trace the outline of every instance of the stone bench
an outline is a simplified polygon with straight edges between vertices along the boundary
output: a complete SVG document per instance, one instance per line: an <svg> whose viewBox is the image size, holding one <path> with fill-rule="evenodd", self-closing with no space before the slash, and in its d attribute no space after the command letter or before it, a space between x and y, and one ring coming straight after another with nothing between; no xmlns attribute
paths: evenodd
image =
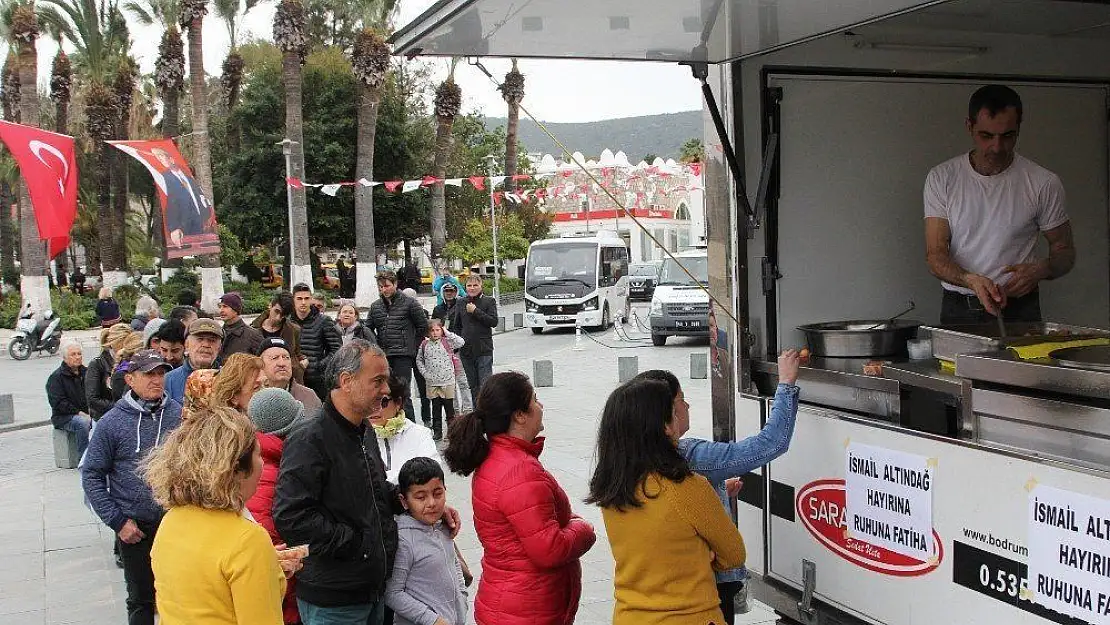
<svg viewBox="0 0 1110 625"><path fill-rule="evenodd" d="M77 468L80 458L75 434L68 431L51 428L53 439L53 446L55 462L56 467L62 469L72 469Z"/></svg>

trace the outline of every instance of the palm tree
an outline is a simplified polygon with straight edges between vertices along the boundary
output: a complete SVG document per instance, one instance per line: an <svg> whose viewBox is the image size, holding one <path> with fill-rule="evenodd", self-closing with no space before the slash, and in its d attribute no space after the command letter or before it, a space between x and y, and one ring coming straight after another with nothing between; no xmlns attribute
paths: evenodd
<svg viewBox="0 0 1110 625"><path fill-rule="evenodd" d="M446 167L452 144L452 125L461 108L461 89L454 80L454 73L458 63L458 58L452 58L448 76L436 89L434 100L434 107L437 124L433 175L441 180L432 186L431 217L431 247L433 259L441 257L446 243L446 214L444 184L442 180L446 174Z"/></svg>
<svg viewBox="0 0 1110 625"><path fill-rule="evenodd" d="M302 98L302 67L307 47L304 7L299 0L281 0L275 14L273 30L274 40L283 55L283 72L282 77L285 90L286 120L286 138L290 143L291 154L288 176L303 180L304 172ZM290 243L290 284L313 283L309 261L306 197L304 188L287 185L287 192L292 194L292 239Z"/></svg>
<svg viewBox="0 0 1110 625"><path fill-rule="evenodd" d="M382 89L389 71L391 52L380 31L388 28L390 17L397 6L396 0L380 0L364 21L364 28L356 37L351 56L353 70L359 84L356 169L355 179L373 180L376 128ZM376 274L376 250L373 208L373 188L355 184L355 219L357 263L356 268L357 275L370 276ZM356 283L356 306L368 308L378 296L376 280L362 279Z"/></svg>
<svg viewBox="0 0 1110 625"><path fill-rule="evenodd" d="M518 160L517 152L520 105L524 96L524 75L518 71L517 59L512 58L512 69L505 75L503 83L499 88L505 101L508 105L508 115L506 127L505 172L507 177L505 181L505 191L510 192L515 191L515 183L511 177L517 174Z"/></svg>
<svg viewBox="0 0 1110 625"><path fill-rule="evenodd" d="M19 193L21 242L21 292L24 306L29 304L33 310L41 311L50 308L50 298L48 286L46 250L44 242L40 239L33 208L26 184L21 184ZM34 0L28 0L13 8L10 35L17 48L17 65L20 82L20 123L34 127L38 125L37 62L36 40L40 29L35 12Z"/></svg>
<svg viewBox="0 0 1110 625"><path fill-rule="evenodd" d="M181 4L179 0L147 0L145 5L131 0L124 7L139 23L149 26L157 24L163 27L154 70L154 84L163 105L161 127L162 136L172 140L180 134L180 101L185 85L186 64L183 41L178 26L181 16ZM170 271L161 276L165 279L182 264L180 259L170 259L166 256L164 227L161 210L153 210L151 224L152 241L162 254L162 268Z"/></svg>
<svg viewBox="0 0 1110 625"><path fill-rule="evenodd" d="M118 150L112 149L110 153L113 161L111 173L113 201L111 238L116 249L121 251L123 262L121 268L126 270L128 266L127 239L129 195L128 166L129 156ZM113 82L114 101L116 105L116 129L114 136L120 139L129 139L130 116L137 73L137 64L129 57L124 57L116 69L116 73Z"/></svg>
<svg viewBox="0 0 1110 625"><path fill-rule="evenodd" d="M106 285L117 285L126 282L126 250L119 243L125 235L122 215L117 216L111 203L113 155L104 141L113 139L121 116L120 103L113 86L117 69L128 46L128 34L126 22L115 3L102 2L98 5L94 0L43 0L45 6L39 10L39 16L48 27L57 32L76 48L75 60L77 68L87 84L84 91L86 128L97 165L96 182L99 223L99 250ZM89 263L89 274L101 269Z"/></svg>
<svg viewBox="0 0 1110 625"><path fill-rule="evenodd" d="M17 243L12 216L12 207L16 206L17 200L14 190L19 183L19 171L14 159L8 151L4 150L0 154L0 282L8 283L12 287L18 281L15 266L15 259ZM5 107L4 116L8 118L10 113Z"/></svg>
<svg viewBox="0 0 1110 625"><path fill-rule="evenodd" d="M221 82L225 92L228 124L226 135L229 152L237 152L240 142L240 131L238 122L234 115L243 78L245 62L238 50L239 22L253 8L258 4L259 0L215 0L216 15L223 21L229 34L230 48L222 66Z"/></svg>
<svg viewBox="0 0 1110 625"><path fill-rule="evenodd" d="M180 25L188 31L188 53L190 76L190 90L193 127L193 166L195 178L209 201L214 203L209 127L207 92L203 62L203 19L207 12L207 0L181 0ZM215 312L219 298L223 293L222 271L219 254L207 254L201 257L201 284L202 294L201 305L207 312Z"/></svg>
<svg viewBox="0 0 1110 625"><path fill-rule="evenodd" d="M58 46L58 51L53 60L50 85L51 89L50 97L55 102L55 130L60 134L68 134L68 109L71 95L72 81L72 69L70 61L62 48L62 43L60 33L54 33ZM69 272L68 252L64 249L56 259L58 274L65 274Z"/></svg>

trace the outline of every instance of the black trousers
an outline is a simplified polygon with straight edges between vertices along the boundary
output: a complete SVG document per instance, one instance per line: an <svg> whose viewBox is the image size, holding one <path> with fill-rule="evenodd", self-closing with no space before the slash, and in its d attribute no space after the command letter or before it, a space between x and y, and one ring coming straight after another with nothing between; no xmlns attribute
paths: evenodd
<svg viewBox="0 0 1110 625"><path fill-rule="evenodd" d="M740 581L734 581L730 582L722 582L717 584L717 587L720 600L720 607L725 619L726 625L734 625L735 621L735 597L744 586L744 582Z"/></svg>
<svg viewBox="0 0 1110 625"><path fill-rule="evenodd" d="M156 611L154 577L152 569L150 554L158 527L158 523L137 522L138 527L146 536L136 544L129 544L117 539L122 561L127 593L126 605L128 613L128 625L154 625Z"/></svg>
<svg viewBox="0 0 1110 625"><path fill-rule="evenodd" d="M941 325L970 325L996 323L995 317L987 312L975 295L966 295L943 288L941 319ZM1039 290L1035 290L1025 296L1008 299L1006 307L1002 310L1004 321L1009 322L1041 322Z"/></svg>
<svg viewBox="0 0 1110 625"><path fill-rule="evenodd" d="M427 389L426 380L414 364L413 371L413 375L417 388L421 409L421 420L425 426L429 426L431 415L431 403L427 396L426 387Z"/></svg>
<svg viewBox="0 0 1110 625"><path fill-rule="evenodd" d="M409 390L404 399L404 409L407 418L413 422L417 421L411 398L411 391L412 379L415 368L415 361L414 357L408 356L387 356L391 375L403 381Z"/></svg>
<svg viewBox="0 0 1110 625"><path fill-rule="evenodd" d="M445 412L446 424L449 425L454 418L454 399L437 398L431 398L432 410L432 428L434 435L438 440L442 435L444 424L444 414Z"/></svg>

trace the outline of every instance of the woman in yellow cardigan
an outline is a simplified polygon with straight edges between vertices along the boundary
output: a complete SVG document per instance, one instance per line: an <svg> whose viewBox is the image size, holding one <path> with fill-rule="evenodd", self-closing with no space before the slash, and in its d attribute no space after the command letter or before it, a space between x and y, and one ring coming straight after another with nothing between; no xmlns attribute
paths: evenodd
<svg viewBox="0 0 1110 625"><path fill-rule="evenodd" d="M617 388L608 398L602 414L597 443L597 466L591 478L587 502L600 505L615 562L615 593L613 625L720 625L724 623L713 572L738 567L746 561L743 539L706 478L693 473L675 445L689 427L688 405L681 394L673 397L667 384L658 380L634 379Z"/></svg>
<svg viewBox="0 0 1110 625"><path fill-rule="evenodd" d="M145 475L156 500L167 510L152 547L151 560L155 580L156 602L162 625L283 625L282 602L286 581L278 556L265 529L244 514L245 502L256 492L263 462L253 426L245 416L227 407L199 411L168 437L163 445L150 455Z"/></svg>

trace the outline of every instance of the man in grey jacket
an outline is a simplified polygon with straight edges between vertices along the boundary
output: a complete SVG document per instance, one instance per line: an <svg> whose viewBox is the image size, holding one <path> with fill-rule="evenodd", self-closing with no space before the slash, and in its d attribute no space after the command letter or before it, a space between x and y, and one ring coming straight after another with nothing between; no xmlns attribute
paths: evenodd
<svg viewBox="0 0 1110 625"><path fill-rule="evenodd" d="M117 534L127 591L128 625L155 625L155 593L150 551L164 511L154 500L150 489L140 474L140 465L150 450L160 444L181 422L181 405L164 393L164 377L170 367L156 350L141 350L132 357L125 379L130 389L99 421L93 432L81 470L83 488L91 506L99 518Z"/></svg>

